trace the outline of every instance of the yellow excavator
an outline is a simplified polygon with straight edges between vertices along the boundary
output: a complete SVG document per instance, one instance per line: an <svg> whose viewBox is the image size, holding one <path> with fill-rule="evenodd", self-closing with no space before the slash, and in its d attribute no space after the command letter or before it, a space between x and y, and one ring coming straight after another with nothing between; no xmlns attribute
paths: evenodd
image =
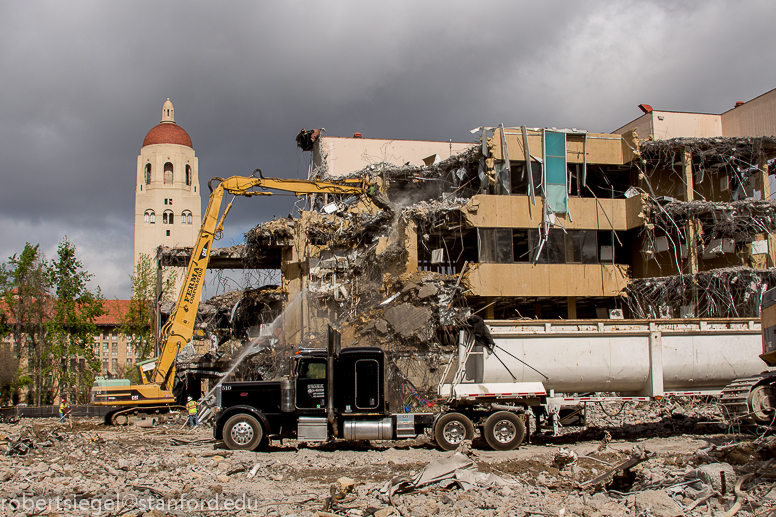
<svg viewBox="0 0 776 517"><path fill-rule="evenodd" d="M363 179L352 179L333 182L275 178L264 178L258 168L251 177L212 178L208 184L211 194L199 233L187 269L186 275L173 312L166 324L162 327L160 352L158 358L138 364L142 384L132 384L128 379L97 379L91 391L91 405L111 407L105 416L105 423L111 425L126 425L132 413L165 413L177 404L172 390L175 379L175 361L179 351L191 341L212 244L222 232L224 219L233 205L230 200L219 221L219 213L225 193L241 196L273 195L268 189L293 193L297 196L311 194L347 194L358 195L373 192Z"/></svg>

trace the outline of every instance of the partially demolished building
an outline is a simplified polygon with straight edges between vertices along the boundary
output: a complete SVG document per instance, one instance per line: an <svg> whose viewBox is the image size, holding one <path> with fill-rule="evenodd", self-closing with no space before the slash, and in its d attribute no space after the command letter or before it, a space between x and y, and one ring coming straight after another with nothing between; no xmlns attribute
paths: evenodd
<svg viewBox="0 0 776 517"><path fill-rule="evenodd" d="M303 150L312 152L310 179L367 176L376 194L362 199L331 195L308 196L299 217L279 219L258 225L247 233L245 247L230 250L231 266L280 269L283 285L241 293L216 307L221 322L238 341L260 335L273 345L242 369L245 377L273 374L282 368L282 359L293 347L323 345L326 325L332 322L343 331L343 343L383 346L418 387L430 387L438 380L439 368L458 341L458 330L473 313L490 320L543 323L547 331L558 320L579 324L579 330L603 320L688 319L711 321L715 326L740 325L753 329L763 291L774 284L776 205L770 198L769 175L773 175L776 138L765 134L658 139L642 122L608 135L570 129L513 127L479 128L479 140L465 145L440 142L406 144L396 141L355 138L330 138L319 131L301 131L296 140ZM348 156L362 167L343 166ZM398 145L403 153L385 150Z"/></svg>

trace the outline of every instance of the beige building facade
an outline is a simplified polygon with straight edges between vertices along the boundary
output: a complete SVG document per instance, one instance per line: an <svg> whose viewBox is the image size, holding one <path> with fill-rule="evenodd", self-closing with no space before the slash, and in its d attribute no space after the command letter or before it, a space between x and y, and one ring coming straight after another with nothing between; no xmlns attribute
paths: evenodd
<svg viewBox="0 0 776 517"><path fill-rule="evenodd" d="M645 114L615 130L615 134L625 134L635 129L641 140L662 140L674 138L752 137L776 136L776 88L746 102L736 102L733 108L720 114L712 114L656 110L644 103L639 106Z"/></svg>
<svg viewBox="0 0 776 517"><path fill-rule="evenodd" d="M132 343L128 337L118 332L121 323L129 308L130 300L105 300L103 304L105 313L96 319L97 331L94 337L94 353L100 364L100 374L112 378L125 378L133 367L137 359Z"/></svg>
<svg viewBox="0 0 776 517"><path fill-rule="evenodd" d="M181 247L194 246L201 223L201 202L198 173L198 161L189 136L185 130L175 123L173 104L167 99L163 106L161 122L147 133L137 160L134 225L134 264L143 253L155 258L157 246Z"/></svg>
<svg viewBox="0 0 776 517"><path fill-rule="evenodd" d="M354 137L333 137L323 136L316 141L312 165L316 170L325 165L327 177L333 178L350 174L371 164L388 163L398 166L406 165L417 166L432 165L462 152L471 146L471 143L388 139L365 138L359 133L355 133Z"/></svg>

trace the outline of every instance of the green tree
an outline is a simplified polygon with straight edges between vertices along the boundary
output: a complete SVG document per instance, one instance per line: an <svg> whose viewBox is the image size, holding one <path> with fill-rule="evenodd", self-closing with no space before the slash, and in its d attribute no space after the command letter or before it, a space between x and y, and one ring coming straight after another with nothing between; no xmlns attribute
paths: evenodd
<svg viewBox="0 0 776 517"><path fill-rule="evenodd" d="M132 295L128 309L121 321L118 332L124 335L131 344L136 356L140 360L148 359L153 352L155 316L154 309L156 294L156 278L149 255L145 254L140 254L133 273L130 277L132 282Z"/></svg>
<svg viewBox="0 0 776 517"><path fill-rule="evenodd" d="M55 359L52 363L51 372L56 380L61 394L69 393L71 401L83 400L88 397L94 378L94 372L99 370L99 363L94 352L94 336L97 331L95 319L104 313L103 303L104 299L98 286L96 293L89 291L86 284L93 276L84 270L82 264L77 258L75 246L65 237L58 247L56 260L51 263L49 275L51 285L55 294L52 304L51 316L46 325L50 346L50 352Z"/></svg>
<svg viewBox="0 0 776 517"><path fill-rule="evenodd" d="M50 306L50 295L48 265L38 246L26 243L23 252L10 257L8 263L0 265L0 296L2 296L5 324L14 338L14 355L22 364L20 374L27 379L24 383L16 384L17 387L30 389L28 401L37 404L48 402L53 388L53 382L50 376L45 373L50 370L51 359L48 349L45 324Z"/></svg>
<svg viewBox="0 0 776 517"><path fill-rule="evenodd" d="M17 379L18 367L18 360L16 356L12 351L10 346L3 343L0 347L0 403L12 398L12 393L14 384Z"/></svg>

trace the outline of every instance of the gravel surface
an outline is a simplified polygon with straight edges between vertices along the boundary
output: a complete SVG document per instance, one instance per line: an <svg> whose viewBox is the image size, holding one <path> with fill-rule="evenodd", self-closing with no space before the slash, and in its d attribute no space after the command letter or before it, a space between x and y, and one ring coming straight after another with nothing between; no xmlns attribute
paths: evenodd
<svg viewBox="0 0 776 517"><path fill-rule="evenodd" d="M714 400L595 406L588 407L588 429L564 429L561 437L535 436L516 451L501 452L490 451L478 437L455 452L438 451L427 437L395 442L340 442L317 445L274 441L266 452L229 451L213 440L211 429L190 430L172 423L151 428L108 428L95 419L79 419L65 425L51 419L23 420L17 424L0 424L0 434L8 452L0 458L0 515L119 515L134 516L255 515L300 516L325 515L376 516L399 515L416 517L457 515L508 516L540 515L569 516L639 515L643 516L722 515L733 507L739 516L776 515L776 471L771 463L776 456L776 438L755 434L738 434L720 421ZM460 460L469 465L430 484L418 479L443 463ZM628 470L594 480L634 456L637 464Z"/></svg>

